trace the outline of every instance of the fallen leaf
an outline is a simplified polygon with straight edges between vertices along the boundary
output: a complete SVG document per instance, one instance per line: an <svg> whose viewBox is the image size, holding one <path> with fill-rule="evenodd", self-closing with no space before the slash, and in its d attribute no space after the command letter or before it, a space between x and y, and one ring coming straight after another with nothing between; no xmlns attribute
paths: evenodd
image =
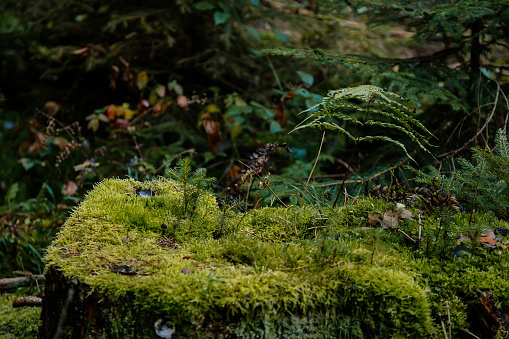
<svg viewBox="0 0 509 339"><path fill-rule="evenodd" d="M155 87L155 91L158 96L162 98L163 97L165 96L166 92L166 87L160 84Z"/></svg>
<svg viewBox="0 0 509 339"><path fill-rule="evenodd" d="M178 106L184 110L185 111L187 111L188 101L187 97L183 95L179 95L177 98L177 102Z"/></svg>
<svg viewBox="0 0 509 339"><path fill-rule="evenodd" d="M368 222L370 225L374 225L378 224L380 216L380 214L374 214L368 213Z"/></svg>
<svg viewBox="0 0 509 339"><path fill-rule="evenodd" d="M87 56L89 53L89 47L87 46L73 51L68 54L70 55L74 55Z"/></svg>
<svg viewBox="0 0 509 339"><path fill-rule="evenodd" d="M205 113L202 117L202 122L206 133L209 146L213 154L217 154L217 148L222 139L220 129L220 124L212 120L210 113Z"/></svg>
<svg viewBox="0 0 509 339"><path fill-rule="evenodd" d="M488 237L479 237L479 242L482 244L491 248L494 248L499 247L503 249L508 249L509 247Z"/></svg>
<svg viewBox="0 0 509 339"><path fill-rule="evenodd" d="M491 239L494 240L498 237L497 236L494 231L493 229L486 229L481 233L481 237L486 237Z"/></svg>
<svg viewBox="0 0 509 339"><path fill-rule="evenodd" d="M293 92L288 92L286 93L281 97L281 101L288 100L292 101L296 96L297 95Z"/></svg>
<svg viewBox="0 0 509 339"><path fill-rule="evenodd" d="M380 223L382 227L386 229L390 228L397 229L398 227L398 222L399 216L397 212L389 211L387 211L382 214Z"/></svg>
<svg viewBox="0 0 509 339"><path fill-rule="evenodd" d="M45 103L44 107L49 115L53 116L59 111L60 107L61 106L57 103L53 101L49 101Z"/></svg>
<svg viewBox="0 0 509 339"><path fill-rule="evenodd" d="M61 151L65 149L68 145L69 143L65 138L61 137L55 137L52 143L58 147Z"/></svg>
<svg viewBox="0 0 509 339"><path fill-rule="evenodd" d="M278 121L281 128L284 128L287 124L287 118L284 106L285 105L281 102L279 102L276 107L275 111L275 115L274 119Z"/></svg>
<svg viewBox="0 0 509 339"><path fill-rule="evenodd" d="M70 180L62 186L62 194L65 196L70 196L74 194L78 191L78 187L76 183L74 181Z"/></svg>
<svg viewBox="0 0 509 339"><path fill-rule="evenodd" d="M406 209L404 204L398 203L397 203L396 207L396 211L398 212L401 219L405 219L414 220L411 212L407 209Z"/></svg>

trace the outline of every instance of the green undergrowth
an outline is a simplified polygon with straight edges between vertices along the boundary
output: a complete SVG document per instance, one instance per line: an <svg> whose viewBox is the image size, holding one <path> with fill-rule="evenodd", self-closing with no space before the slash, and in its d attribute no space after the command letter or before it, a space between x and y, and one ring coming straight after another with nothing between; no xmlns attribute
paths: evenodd
<svg viewBox="0 0 509 339"><path fill-rule="evenodd" d="M313 206L259 209L243 214L219 209L212 193L202 192L197 199L196 206L184 213L184 196L181 187L171 180L161 179L141 183L133 180L108 179L97 185L66 222L46 254L46 262L62 271L68 278L77 279L113 301L133 294L137 307L155 318L163 316L174 324L178 336L179 326L197 326L220 322L252 325L262 321L267 335L280 319L329 319L312 332L323 337L429 337L440 330L440 321L445 321L444 301L449 303L453 334L467 327L467 304L462 297L477 289L490 289L504 306L508 303L509 293L507 250L471 246L471 252L460 259L456 258L452 250L458 236L477 232L481 228L507 225L489 215L476 215L472 223L465 214L421 214L422 240L419 246L411 241L418 228L418 210L409 208L414 218L398 220L398 229L385 229L368 223L370 215L396 209L396 204L374 199L356 200L320 215ZM150 196L140 196L140 192L150 192Z"/></svg>
<svg viewBox="0 0 509 339"><path fill-rule="evenodd" d="M16 296L12 295L2 295L0 298L0 339L23 338L36 338L38 326L40 325L40 317L41 309L36 307L13 308L12 304Z"/></svg>

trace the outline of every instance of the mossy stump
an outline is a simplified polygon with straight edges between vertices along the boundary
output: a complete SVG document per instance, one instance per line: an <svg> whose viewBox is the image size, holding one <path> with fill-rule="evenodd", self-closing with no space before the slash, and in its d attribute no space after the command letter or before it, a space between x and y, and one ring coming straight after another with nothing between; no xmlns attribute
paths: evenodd
<svg viewBox="0 0 509 339"><path fill-rule="evenodd" d="M57 332L61 337L152 338L208 338L212 337L267 338L299 337L322 338L355 337L362 338L411 337L429 337L432 326L426 292L408 275L393 268L365 264L342 258L341 251L355 251L357 258L369 257L369 253L350 248L337 240L316 236L315 230L323 226L310 209L293 207L287 208L266 208L249 212L245 215L218 206L212 193L202 192L192 202L184 195L185 189L173 181L164 179L142 182L131 180L109 179L97 185L66 222L46 254L47 268L46 292L39 338L52 338Z"/></svg>

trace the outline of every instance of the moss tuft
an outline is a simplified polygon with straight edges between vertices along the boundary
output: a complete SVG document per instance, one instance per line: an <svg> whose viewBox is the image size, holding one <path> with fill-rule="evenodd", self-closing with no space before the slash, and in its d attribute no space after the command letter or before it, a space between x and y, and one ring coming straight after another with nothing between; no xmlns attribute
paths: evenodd
<svg viewBox="0 0 509 339"><path fill-rule="evenodd" d="M77 279L111 306L110 318L111 328L149 331L155 320L160 318L175 325L176 336L211 337L220 333L253 337L257 335L297 337L303 333L312 337L429 337L438 331L444 314L444 300L449 301L453 334L467 327L467 305L460 299L473 288L490 289L503 304L508 301L507 253L498 251L491 253L480 247L476 255L457 260L451 249L455 243L440 241L445 228L449 240L466 231L465 217L459 214L437 223L436 215L422 216L423 236L422 247L408 246L408 239L396 230L371 227L368 213L379 214L396 207L383 201L370 199L360 200L332 211L327 216L317 213L312 207L266 208L251 211L246 214L221 213L213 195L205 192L200 195L191 215L183 212L183 191L173 181L161 179L142 183L132 180L108 179L99 184L65 223L46 255L47 264L56 267L69 279ZM401 229L412 236L418 221L405 219L398 224ZM123 314L114 308L125 301L133 304L131 315ZM488 222L497 227L508 226L488 216L479 216L474 222ZM143 198L137 194L141 189L151 194ZM489 268L481 254L490 257Z"/></svg>
<svg viewBox="0 0 509 339"><path fill-rule="evenodd" d="M13 295L9 296L0 296L0 338L4 339L23 338L37 338L37 329L41 322L39 319L40 317L41 309L36 307L13 308L12 304L16 296Z"/></svg>

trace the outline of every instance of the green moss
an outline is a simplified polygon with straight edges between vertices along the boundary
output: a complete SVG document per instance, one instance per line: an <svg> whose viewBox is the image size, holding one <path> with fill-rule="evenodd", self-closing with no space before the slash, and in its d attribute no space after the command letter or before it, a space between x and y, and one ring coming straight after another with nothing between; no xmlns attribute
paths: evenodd
<svg viewBox="0 0 509 339"><path fill-rule="evenodd" d="M70 279L76 278L110 301L131 299L135 309L145 315L142 320L132 316L112 314L116 328L129 327L128 321L144 322L149 328L160 316L172 322L177 329L176 336L196 332L195 337L206 337L218 329L249 337L261 331L268 336L296 336L302 331L316 337L409 337L428 337L436 332L444 313L444 299L450 302L454 330L466 327L466 307L458 296L475 287L491 289L505 303L508 299L507 269L503 274L505 252L492 259L493 267L483 266L479 254L457 261L451 251L452 242L441 245L449 255L438 259L405 243L405 237L397 231L366 227L369 213L380 213L395 207L383 201L368 199L340 207L326 216L316 213L311 207L267 208L251 211L245 215L229 212L226 219L218 208L214 196L208 193L202 193L192 216L183 214L183 193L172 180L158 180L142 183L131 180L110 179L98 184L67 221L46 254L47 264L56 266ZM460 233L464 226L464 218L460 214L447 221L449 234ZM441 227L433 223L434 216L422 217L423 235ZM168 225L164 235L173 238L178 246L165 246L161 226L164 222ZM416 228L417 221L405 220L400 227L409 233ZM149 197L137 196L138 190L149 190L154 194Z"/></svg>
<svg viewBox="0 0 509 339"><path fill-rule="evenodd" d="M13 295L11 296L0 296L0 338L4 339L19 338L36 338L38 326L40 325L40 317L41 309L37 307L12 308L12 302L17 297Z"/></svg>

